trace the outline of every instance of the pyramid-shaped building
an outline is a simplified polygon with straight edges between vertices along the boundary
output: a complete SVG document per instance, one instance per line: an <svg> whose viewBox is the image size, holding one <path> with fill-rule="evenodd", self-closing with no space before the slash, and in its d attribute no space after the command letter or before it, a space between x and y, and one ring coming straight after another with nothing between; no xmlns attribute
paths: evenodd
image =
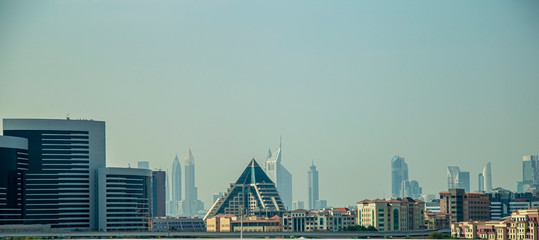
<svg viewBox="0 0 539 240"><path fill-rule="evenodd" d="M219 214L233 214L237 216L251 216L264 216L271 217L275 215L282 216L285 208L280 196L274 183L266 174L253 158L235 183L232 183L226 193L215 202L204 218L205 220Z"/></svg>

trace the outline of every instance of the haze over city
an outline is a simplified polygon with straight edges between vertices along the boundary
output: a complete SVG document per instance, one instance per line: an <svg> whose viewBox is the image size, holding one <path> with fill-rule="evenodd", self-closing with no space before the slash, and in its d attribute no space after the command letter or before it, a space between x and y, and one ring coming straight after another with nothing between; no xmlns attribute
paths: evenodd
<svg viewBox="0 0 539 240"><path fill-rule="evenodd" d="M293 200L307 201L307 169L313 161L320 172L320 197L333 206L353 205L361 199L391 197L390 160L396 153L406 159L411 179L418 180L426 194L434 194L447 189L446 167L458 166L472 175L472 191L478 187L475 178L487 162L492 162L492 186L515 190L522 173L522 155L539 154L539 67L539 14L539 3L531 1L514 2L482 1L467 2L295 1L260 2L242 1L0 1L0 118L82 118L106 121L107 166L135 167L138 161L150 161L150 167L170 171L175 154L182 160L190 147L196 160L196 179L200 199L209 207L213 192L223 192L240 174L252 158L263 162L269 149L276 150L282 135L282 162L293 175Z"/></svg>

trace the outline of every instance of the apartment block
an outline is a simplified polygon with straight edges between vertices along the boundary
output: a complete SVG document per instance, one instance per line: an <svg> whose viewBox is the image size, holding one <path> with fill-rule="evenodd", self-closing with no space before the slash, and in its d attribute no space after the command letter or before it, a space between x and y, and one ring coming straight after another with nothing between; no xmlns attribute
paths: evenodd
<svg viewBox="0 0 539 240"><path fill-rule="evenodd" d="M353 226L355 225L355 212L347 208L333 208L328 210L309 210L299 209L284 214L283 219L284 231L289 232L303 232L326 231L339 231L346 227Z"/></svg>
<svg viewBox="0 0 539 240"><path fill-rule="evenodd" d="M424 217L425 211L425 202L419 200L415 200L411 198L398 198L388 200L382 199L368 200L364 200L357 203L357 225L361 225L366 227L373 226L380 231L386 232L389 231L405 231L426 229Z"/></svg>
<svg viewBox="0 0 539 240"><path fill-rule="evenodd" d="M440 192L440 212L447 213L451 214L450 221L455 222L475 220L490 220L490 195L483 193L465 193L464 189L449 189L449 191Z"/></svg>
<svg viewBox="0 0 539 240"><path fill-rule="evenodd" d="M501 221L478 221L456 222L451 224L451 236L459 238L474 239L481 238L479 239L500 240L512 239L527 240L538 240L539 213L539 209L529 209L525 210L518 210L512 213L511 217L508 218Z"/></svg>

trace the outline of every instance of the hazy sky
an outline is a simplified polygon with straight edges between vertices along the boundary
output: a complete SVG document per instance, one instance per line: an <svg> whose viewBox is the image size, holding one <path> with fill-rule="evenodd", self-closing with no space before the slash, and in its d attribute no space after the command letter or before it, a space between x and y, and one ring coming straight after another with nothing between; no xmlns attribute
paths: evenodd
<svg viewBox="0 0 539 240"><path fill-rule="evenodd" d="M493 185L514 190L521 175L522 155L539 154L539 1L161 1L0 1L0 118L66 118L85 118L106 121L108 166L136 166L136 161L150 161L151 167L171 170L175 152L182 160L190 146L195 157L199 197L210 208L211 193L222 192L237 178L253 156L261 165L270 146L274 151L283 135L282 162L293 175L294 200L307 200L307 172L313 160L320 171L320 197L333 206L351 205L362 199L390 197L390 160L397 152L407 160L410 178L418 180L426 193L438 193L446 188L446 166L457 165L471 174L472 190L477 190L477 174L488 161L492 162Z"/></svg>

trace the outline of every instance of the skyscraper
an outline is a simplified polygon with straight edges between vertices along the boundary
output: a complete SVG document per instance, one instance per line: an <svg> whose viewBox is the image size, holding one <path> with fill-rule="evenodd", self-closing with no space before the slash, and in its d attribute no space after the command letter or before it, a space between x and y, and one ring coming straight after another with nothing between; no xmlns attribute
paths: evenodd
<svg viewBox="0 0 539 240"><path fill-rule="evenodd" d="M195 159L192 153L190 147L184 159L184 173L185 177L184 181L185 191L185 197L182 205L183 207L183 216L195 216L198 212L198 211L203 209L202 203L198 199L197 189L195 185Z"/></svg>
<svg viewBox="0 0 539 240"><path fill-rule="evenodd" d="M287 209L292 209L292 174L282 165L281 160L281 141L279 147L274 153L269 152L268 157L265 162L265 172L275 184L278 189L284 204Z"/></svg>
<svg viewBox="0 0 539 240"><path fill-rule="evenodd" d="M275 215L282 216L285 207L280 197L278 190L273 182L253 158L235 183L231 184L229 189L225 192L224 196L219 198L213 205L204 218L205 220L219 214L233 214L237 216L243 215L246 216L266 216L271 217Z"/></svg>
<svg viewBox="0 0 539 240"><path fill-rule="evenodd" d="M522 181L518 182L518 187L517 187L519 192L523 192L528 190L532 188L537 188L537 184L539 184L539 156L537 155L525 155L527 156L523 156L522 165Z"/></svg>
<svg viewBox="0 0 539 240"><path fill-rule="evenodd" d="M484 167L482 173L483 179L483 183L484 191L488 193L492 192L492 183L491 168L491 164L489 161Z"/></svg>
<svg viewBox="0 0 539 240"><path fill-rule="evenodd" d="M408 181L410 180L405 180L401 182L401 189L400 198L404 198L409 197L415 199L419 199L422 193L422 189L419 185L418 181L414 180Z"/></svg>
<svg viewBox="0 0 539 240"><path fill-rule="evenodd" d="M172 191L172 196L171 201L172 201L170 205L171 209L170 211L173 216L179 216L178 209L179 200L180 202L182 199L182 171L181 167L180 162L177 155L176 155L173 161L172 172L172 185L171 183Z"/></svg>
<svg viewBox="0 0 539 240"><path fill-rule="evenodd" d="M401 197L401 194L402 182L408 180L408 168L406 163L404 159L398 155L397 155L395 156L394 156L391 162L391 168L392 176L391 174L392 180L391 179L392 185L392 197L394 198Z"/></svg>
<svg viewBox="0 0 539 240"><path fill-rule="evenodd" d="M478 192L484 192L485 190L484 184L484 180L483 173L479 173L478 176Z"/></svg>
<svg viewBox="0 0 539 240"><path fill-rule="evenodd" d="M447 171L447 179L448 189L456 189L454 188L464 189L465 192L470 192L470 176L469 172L463 171L462 172L458 166L448 166Z"/></svg>
<svg viewBox="0 0 539 240"><path fill-rule="evenodd" d="M460 188L465 190L465 192L470 192L470 173L467 171L462 171L458 173L457 178L457 188Z"/></svg>
<svg viewBox="0 0 539 240"><path fill-rule="evenodd" d="M448 166L447 169L447 179L448 189L453 189L458 188L458 175L460 171L460 168L457 166Z"/></svg>
<svg viewBox="0 0 539 240"><path fill-rule="evenodd" d="M318 176L319 174L317 169L313 162L309 169L308 174L308 188L309 200L308 205L309 203L309 209L315 209L316 207L316 201L319 200L319 183Z"/></svg>
<svg viewBox="0 0 539 240"><path fill-rule="evenodd" d="M54 228L89 230L97 229L98 222L96 174L97 169L105 167L105 122L89 120L51 119L3 119L4 135L20 137L28 139L28 170L23 181L25 188L25 198L23 202L25 223L32 224L50 224Z"/></svg>
<svg viewBox="0 0 539 240"><path fill-rule="evenodd" d="M292 210L300 209L304 209L304 202L302 201L293 201L292 208Z"/></svg>

